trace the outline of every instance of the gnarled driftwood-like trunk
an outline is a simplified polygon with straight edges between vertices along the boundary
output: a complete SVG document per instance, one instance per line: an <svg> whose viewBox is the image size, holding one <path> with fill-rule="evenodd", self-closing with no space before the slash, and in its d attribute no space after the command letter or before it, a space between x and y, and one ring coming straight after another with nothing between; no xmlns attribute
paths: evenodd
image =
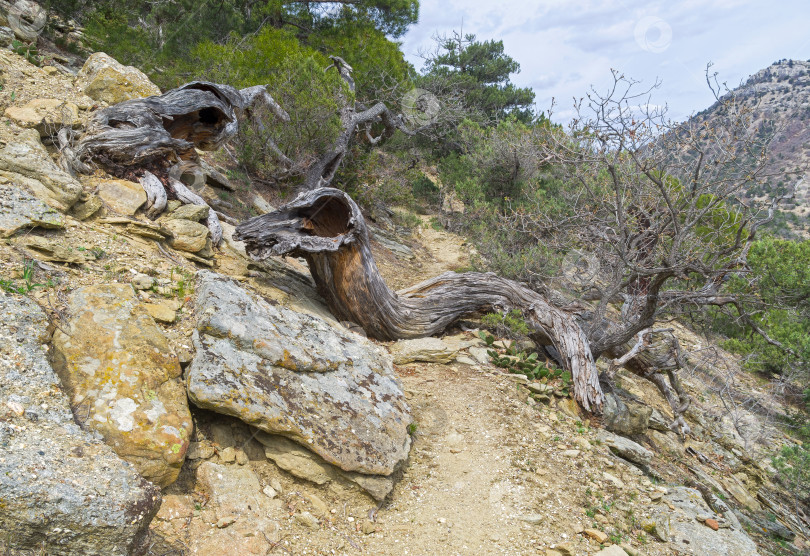
<svg viewBox="0 0 810 556"><path fill-rule="evenodd" d="M60 133L59 139L67 166L74 172L91 173L94 166L100 166L118 177L139 180L147 195L147 215L154 219L165 209L169 195L187 204L207 205L204 200L170 175L170 168L181 163L195 165L199 160L196 150L216 150L237 133L239 116L247 115L259 104L265 104L280 120L289 121L289 115L276 103L263 86L256 86L238 90L227 85L196 81L171 90L161 95L125 101L96 112L76 144L68 132ZM215 246L220 242L222 234L221 227L215 211L211 209L207 223Z"/></svg>
<svg viewBox="0 0 810 556"><path fill-rule="evenodd" d="M584 333L571 315L551 305L543 296L513 281L488 273L446 273L398 292L389 289L380 275L371 252L366 224L360 210L348 195L338 189L320 188L302 194L292 202L274 212L251 219L237 226L234 239L245 241L247 252L257 260L273 255L291 255L305 258L321 295L326 299L330 309L338 318L359 324L369 336L382 340L422 337L439 333L463 316L491 309L517 309L522 311L527 322L550 338L573 379L575 397L582 407L593 412L600 412L603 399L596 367Z"/></svg>

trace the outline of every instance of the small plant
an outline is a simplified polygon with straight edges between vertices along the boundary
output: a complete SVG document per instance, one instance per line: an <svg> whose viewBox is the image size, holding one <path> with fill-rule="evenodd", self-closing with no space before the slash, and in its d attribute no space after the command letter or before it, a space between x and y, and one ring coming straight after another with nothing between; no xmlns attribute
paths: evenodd
<svg viewBox="0 0 810 556"><path fill-rule="evenodd" d="M11 44L11 49L17 54L25 58L30 63L37 66L41 65L44 59L44 57L39 54L36 46L32 43L25 43L19 40L14 39Z"/></svg>
<svg viewBox="0 0 810 556"><path fill-rule="evenodd" d="M528 326L523 318L522 314L518 309L503 313L495 312L486 314L482 318L482 324L490 328L494 328L499 334L508 336L513 338L528 335L530 331Z"/></svg>
<svg viewBox="0 0 810 556"><path fill-rule="evenodd" d="M412 436L416 434L418 427L418 425L416 421L412 422L408 425L407 430L408 434Z"/></svg>

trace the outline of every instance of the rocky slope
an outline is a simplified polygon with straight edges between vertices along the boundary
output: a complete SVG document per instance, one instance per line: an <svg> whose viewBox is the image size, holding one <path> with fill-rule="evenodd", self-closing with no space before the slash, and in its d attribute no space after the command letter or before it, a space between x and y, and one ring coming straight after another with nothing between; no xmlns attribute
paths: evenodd
<svg viewBox="0 0 810 556"><path fill-rule="evenodd" d="M225 224L225 244L212 249L202 210L174 205L167 216L152 222L143 212L145 196L136 184L102 174L80 179L62 170L53 135L66 127L80 130L90 114L116 95L149 94L150 85L143 75L98 55L76 76L66 67L35 67L16 54L0 49L4 88L0 95L0 233L0 471L0 551L11 554L274 554L470 554L619 555L800 553L808 549L808 521L777 480L768 456L789 440L774 424L784 412L764 383L741 373L733 358L684 328L676 327L690 363L684 381L695 401L687 416L693 433L684 439L668 429L670 409L651 383L621 371L602 419L582 415L563 389L494 368L481 339L471 330L457 329L445 337L380 345L336 323L322 304L301 261L280 259L252 264ZM458 237L426 226L409 238L378 228L373 248L385 279L399 287L467 264L471 247ZM188 184L212 203L235 215L271 208L251 189L239 189L214 170Z"/></svg>
<svg viewBox="0 0 810 556"><path fill-rule="evenodd" d="M790 187L795 187L795 199L781 207L791 229L802 234L808 232L808 217L810 213L810 124L810 61L786 60L778 61L752 75L747 81L728 93L743 101L754 113L748 132L759 138L771 137L768 162L775 173L798 172L792 175L772 178L763 189L749 191L750 196L759 196L776 193L782 194ZM694 116L693 121L699 122L713 119L721 109L722 97L720 102Z"/></svg>

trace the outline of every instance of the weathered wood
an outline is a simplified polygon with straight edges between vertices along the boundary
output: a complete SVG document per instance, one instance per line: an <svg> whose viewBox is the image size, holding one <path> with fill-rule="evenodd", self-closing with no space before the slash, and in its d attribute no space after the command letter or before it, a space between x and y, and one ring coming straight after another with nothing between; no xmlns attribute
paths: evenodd
<svg viewBox="0 0 810 556"><path fill-rule="evenodd" d="M147 217L152 219L156 218L159 214L165 210L168 201L166 191L161 181L155 175L150 172L146 171L142 176L139 181L147 195Z"/></svg>
<svg viewBox="0 0 810 556"><path fill-rule="evenodd" d="M389 289L380 275L371 252L366 224L358 206L343 192L328 187L302 193L292 202L274 212L251 219L237 226L234 239L245 242L247 252L257 260L273 255L290 255L305 258L320 293L325 299L331 311L339 320L357 323L372 337L383 340L428 336L439 333L464 316L488 310L521 310L529 324L549 337L573 378L575 398L587 410L600 413L603 399L596 368L585 336L573 316L551 305L543 296L513 281L488 273L446 273L398 292Z"/></svg>

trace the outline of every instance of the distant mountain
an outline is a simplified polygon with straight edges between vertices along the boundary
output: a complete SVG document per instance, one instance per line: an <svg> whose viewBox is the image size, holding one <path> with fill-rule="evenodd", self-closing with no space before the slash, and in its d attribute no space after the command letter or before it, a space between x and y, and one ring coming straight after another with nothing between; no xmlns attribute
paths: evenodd
<svg viewBox="0 0 810 556"><path fill-rule="evenodd" d="M749 130L763 137L773 133L768 163L777 171L786 173L796 169L804 169L799 176L781 176L773 178L764 189L749 191L751 197L775 192L782 193L792 186L796 188L795 201L781 206L782 214L774 221L772 229L786 236L791 235L806 236L810 228L807 221L810 216L810 61L780 60L754 74L744 84L729 92L754 108L754 117ZM691 121L698 123L714 117L721 108L722 98L719 102L694 116Z"/></svg>

